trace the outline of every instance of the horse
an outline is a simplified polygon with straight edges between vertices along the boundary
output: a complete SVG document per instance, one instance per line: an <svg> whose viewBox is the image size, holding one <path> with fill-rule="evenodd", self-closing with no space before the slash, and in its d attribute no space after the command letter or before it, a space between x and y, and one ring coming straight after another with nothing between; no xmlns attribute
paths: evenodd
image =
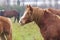
<svg viewBox="0 0 60 40"><path fill-rule="evenodd" d="M10 19L10 18L5 17L1 16L0 17L0 34L1 40L7 40L5 39L10 40L12 40L12 23Z"/></svg>
<svg viewBox="0 0 60 40"><path fill-rule="evenodd" d="M1 16L8 17L10 18L15 17L14 22L15 24L16 19L18 23L19 21L20 13L18 11L14 10L3 10L5 11L1 11L2 16L1 14Z"/></svg>
<svg viewBox="0 0 60 40"><path fill-rule="evenodd" d="M60 40L60 16L57 15L53 13L48 10L36 7L32 7L31 5L27 5L27 6L23 15L20 19L19 22L19 24L24 25L29 23L33 21L37 24L40 29L40 31L42 35L42 36L44 39L45 40Z"/></svg>
<svg viewBox="0 0 60 40"><path fill-rule="evenodd" d="M60 17L60 10L58 9L48 8L48 10L54 14L59 15Z"/></svg>

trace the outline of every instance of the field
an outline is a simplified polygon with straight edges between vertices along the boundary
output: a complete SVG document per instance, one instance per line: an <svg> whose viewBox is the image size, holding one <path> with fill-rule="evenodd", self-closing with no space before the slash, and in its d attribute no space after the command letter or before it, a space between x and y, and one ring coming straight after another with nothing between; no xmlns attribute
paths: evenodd
<svg viewBox="0 0 60 40"><path fill-rule="evenodd" d="M30 23L23 26L22 26L18 23L17 22L13 23L13 19L15 18L11 18L12 22L12 37L13 35L12 39L15 40L43 40L43 39L40 33L39 27L33 22ZM23 7L14 6L10 8L11 10L14 9L18 10L19 12L23 12L24 8L25 7L21 8ZM5 9L4 5L2 8L0 5L0 10L3 9ZM22 14L21 13L21 15L22 15Z"/></svg>
<svg viewBox="0 0 60 40"><path fill-rule="evenodd" d="M12 34L13 38L12 36L13 40L43 40L43 39L40 33L39 27L33 22L30 23L23 26L22 26L18 23L17 22L13 23L13 18L11 19L12 21Z"/></svg>

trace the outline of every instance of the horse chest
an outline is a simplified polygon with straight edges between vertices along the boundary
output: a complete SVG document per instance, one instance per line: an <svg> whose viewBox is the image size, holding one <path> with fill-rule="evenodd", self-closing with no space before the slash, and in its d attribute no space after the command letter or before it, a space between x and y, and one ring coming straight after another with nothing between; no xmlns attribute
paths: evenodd
<svg viewBox="0 0 60 40"><path fill-rule="evenodd" d="M41 33L44 38L52 38L56 37L60 35L58 32L58 29L55 27L50 26L48 27L47 27L40 29Z"/></svg>
<svg viewBox="0 0 60 40"><path fill-rule="evenodd" d="M60 34L60 24L58 20L52 19L44 19L46 20L42 20L40 23L40 27L41 33L43 37L52 37L59 36Z"/></svg>

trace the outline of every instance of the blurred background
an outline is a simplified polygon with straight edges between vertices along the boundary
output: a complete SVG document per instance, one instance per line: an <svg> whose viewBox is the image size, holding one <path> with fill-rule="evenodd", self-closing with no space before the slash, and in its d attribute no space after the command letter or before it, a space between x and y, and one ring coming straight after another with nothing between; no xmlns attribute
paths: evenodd
<svg viewBox="0 0 60 40"><path fill-rule="evenodd" d="M53 8L60 9L60 0L0 0L0 10L5 9L6 10L10 10L15 9L19 11L21 13L23 13L24 9L24 7L28 4L32 5L33 6L37 6L41 8Z"/></svg>
<svg viewBox="0 0 60 40"><path fill-rule="evenodd" d="M55 8L59 8L60 6L60 0L0 0L0 6L5 6L3 7L8 6L6 7L13 6L18 6L16 5L20 6L24 6L28 4L35 6L39 6L40 7L41 6L43 8L51 7Z"/></svg>
<svg viewBox="0 0 60 40"><path fill-rule="evenodd" d="M23 15L26 5L29 4L36 7L45 8L53 8L60 9L60 0L0 0L0 10L16 10L20 13L20 17ZM14 18L10 18L12 19L12 32L13 36L12 39L15 40L43 40L43 36L42 38L39 27L33 22L25 25L26 26L22 26L18 23L17 22L13 23Z"/></svg>

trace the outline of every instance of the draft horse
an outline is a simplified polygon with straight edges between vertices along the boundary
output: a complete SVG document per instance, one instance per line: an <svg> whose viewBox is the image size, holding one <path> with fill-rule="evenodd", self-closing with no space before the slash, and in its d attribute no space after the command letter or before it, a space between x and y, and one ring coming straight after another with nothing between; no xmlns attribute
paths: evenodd
<svg viewBox="0 0 60 40"><path fill-rule="evenodd" d="M10 40L12 40L12 23L10 19L10 18L5 17L1 16L0 17L0 34L1 40L7 40L5 39Z"/></svg>
<svg viewBox="0 0 60 40"><path fill-rule="evenodd" d="M21 25L24 25L29 23L33 21L37 24L40 29L40 31L44 39L45 40L60 40L60 17L59 16L54 14L48 10L42 9L43 8L33 7L29 5L28 4L23 15L20 19L19 22Z"/></svg>
<svg viewBox="0 0 60 40"><path fill-rule="evenodd" d="M1 14L3 16L11 18L14 17L15 19L14 20L14 24L17 19L17 22L19 22L20 13L18 11L14 10L4 10L6 11L2 11Z"/></svg>

